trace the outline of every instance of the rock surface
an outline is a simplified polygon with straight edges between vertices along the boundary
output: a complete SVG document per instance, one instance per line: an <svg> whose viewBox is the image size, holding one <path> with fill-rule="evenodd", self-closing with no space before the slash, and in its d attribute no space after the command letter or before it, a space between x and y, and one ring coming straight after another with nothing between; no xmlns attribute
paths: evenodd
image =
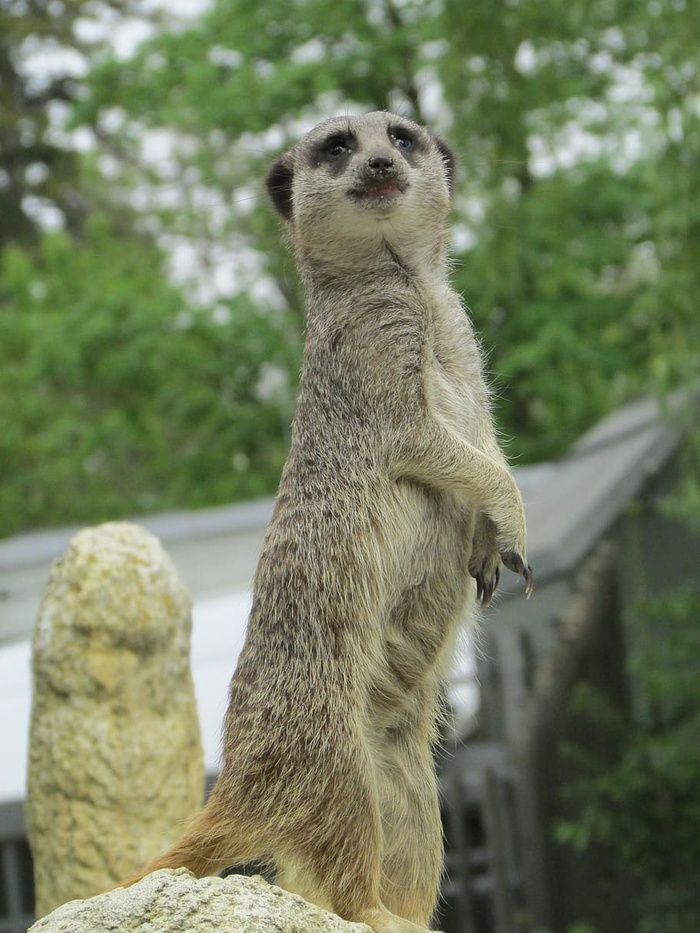
<svg viewBox="0 0 700 933"><path fill-rule="evenodd" d="M29 933L132 933L136 931L143 933L251 933L372 933L364 924L349 923L332 914L270 884L259 877L196 878L185 869L156 871L131 888L118 889L85 901L74 901L61 907L32 926Z"/></svg>
<svg viewBox="0 0 700 933"><path fill-rule="evenodd" d="M181 832L182 822L200 806L203 789L203 759L189 658L192 601L158 540L139 526L111 522L76 534L64 556L53 563L33 639L33 690L26 815L35 873L37 917L70 900L90 896L113 887L173 842Z"/></svg>

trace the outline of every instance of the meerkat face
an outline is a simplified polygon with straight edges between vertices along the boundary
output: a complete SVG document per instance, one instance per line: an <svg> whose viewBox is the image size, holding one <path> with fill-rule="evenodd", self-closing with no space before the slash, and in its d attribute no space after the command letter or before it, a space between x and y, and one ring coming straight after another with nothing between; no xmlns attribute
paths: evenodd
<svg viewBox="0 0 700 933"><path fill-rule="evenodd" d="M335 118L320 123L273 165L267 177L268 192L279 213L287 220L297 247L308 255L316 244L327 257L329 249L346 250L380 237L396 247L442 231L449 206L454 162L450 151L444 142L424 128L400 116L381 111L355 117Z"/></svg>

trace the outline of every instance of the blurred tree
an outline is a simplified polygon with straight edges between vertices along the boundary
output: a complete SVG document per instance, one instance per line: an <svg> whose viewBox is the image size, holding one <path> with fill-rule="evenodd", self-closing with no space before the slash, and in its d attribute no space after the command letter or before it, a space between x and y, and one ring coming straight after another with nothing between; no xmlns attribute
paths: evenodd
<svg viewBox="0 0 700 933"><path fill-rule="evenodd" d="M160 17L138 0L9 1L0 8L0 421L0 536L34 526L98 519L151 510L212 504L269 493L274 489L285 451L297 356L297 334L264 298L253 307L245 295L204 305L188 299L170 282L164 256L143 216L134 212L132 198L106 184L110 145L98 150L93 132L83 133L79 152L65 119L71 104L84 93L83 74L120 28L141 35L152 30Z"/></svg>
<svg viewBox="0 0 700 933"><path fill-rule="evenodd" d="M101 46L107 20L121 19L134 10L143 11L143 5L134 0L5 0L0 6L0 248L7 243L35 244L42 230L41 218L55 228L63 226L75 235L80 235L92 201L99 195L97 191L88 191L82 174L79 154L71 146L62 127L62 116L80 92L80 78Z"/></svg>
<svg viewBox="0 0 700 933"><path fill-rule="evenodd" d="M455 284L463 291L489 354L501 425L518 462L556 455L597 418L632 394L686 383L698 373L700 317L692 304L699 277L694 252L699 220L700 144L695 43L700 12L684 0L630 4L624 0L516 3L487 0L353 0L330 7L322 0L216 0L195 18L154 34L127 59L94 44L87 78L63 75L34 86L25 62L37 37L86 50L84 19L148 8L144 4L9 0L0 12L1 143L0 241L37 248L36 264L46 259L30 197L58 205L68 235L84 237L89 210L113 217L99 247L110 275L102 269L92 232L82 247L101 275L80 273L66 261L64 275L77 275L89 306L97 308L93 281L100 280L109 307L111 293L123 294L150 263L161 289L159 315L145 316L160 337L179 301L210 328L223 306L241 340L253 307L280 323L291 352L279 357L274 326L255 359L277 359L289 386L295 381L301 302L291 259L262 192L261 179L273 156L319 118L342 111L392 108L427 123L450 138L462 163L456 186L453 245ZM256 459L226 431L215 431L179 505L219 501L234 448ZM51 113L63 97L70 99L73 129L89 129L96 148L79 159L54 134ZM71 496L54 483L58 512L38 508L12 523L63 520ZM26 289L4 310L8 321L28 312ZM81 331L94 326L86 316L72 317L72 341L86 348ZM131 409L134 424L143 424L149 397L144 387ZM168 251L170 276L185 289L175 301L156 244ZM159 478L145 469L131 487L156 488ZM143 258L134 268L118 263L120 238L127 255ZM225 353L205 361L225 381ZM271 421L266 441L277 451L279 421ZM259 491L272 492L275 481L269 471ZM115 394L109 403L117 420L122 402ZM106 500L116 509L114 490L104 486ZM230 487L231 497L246 493L241 483ZM27 266L26 285L41 270ZM252 387L241 382L237 390L251 398ZM149 499L155 509L176 499ZM62 288L57 268L50 288ZM191 367L206 363L194 354Z"/></svg>
<svg viewBox="0 0 700 933"><path fill-rule="evenodd" d="M691 301L697 272L692 252L699 199L692 196L700 178L699 162L685 154L689 133L697 141L697 83L692 36L697 33L699 11L680 0L661 15L653 2L632 8L623 0L524 4L354 0L331 10L323 0L218 2L188 28L162 34L141 47L128 67L115 59L102 62L91 74L91 93L78 104L77 119L101 128L105 106L120 108L119 144L131 154L145 127L171 127L188 140L181 174L190 185L192 210L161 218L166 229L197 229L203 242L256 249L264 258L265 270L291 307L300 306L288 258L280 250L271 212L259 209L261 176L272 155L319 118L344 109L394 108L447 133L462 162L455 206L455 282L464 293L489 352L504 432L515 437L514 453L526 461L557 454L594 420L626 398L655 384L668 389L698 369L700 323ZM157 203L158 178L151 168L152 198ZM124 181L133 185L133 159Z"/></svg>
<svg viewBox="0 0 700 933"><path fill-rule="evenodd" d="M632 653L632 669L640 701L638 715L632 724L600 693L580 683L569 712L606 736L620 749L620 759L612 768L576 747L563 750L578 765L580 777L566 787L565 796L571 803L572 817L555 825L557 840L582 852L593 846L610 852L618 869L635 883L634 909L638 933L696 933L700 924L700 893L696 884L700 871L700 786L697 748L700 741L700 695L697 690L700 637L697 621L700 610L700 588L693 584L664 597L654 599L634 608L631 623L645 637Z"/></svg>
<svg viewBox="0 0 700 933"><path fill-rule="evenodd" d="M282 316L251 305L245 297L217 304L214 311L185 304L179 290L165 284L160 251L146 238L115 236L110 221L92 214L79 249L65 231L43 236L37 251L6 246L0 266L0 342L4 358L0 373L0 513L4 534L30 526L105 519L127 514L188 506L203 506L262 495L274 488L286 451L286 428L291 418L294 390L287 377L297 357L296 339Z"/></svg>

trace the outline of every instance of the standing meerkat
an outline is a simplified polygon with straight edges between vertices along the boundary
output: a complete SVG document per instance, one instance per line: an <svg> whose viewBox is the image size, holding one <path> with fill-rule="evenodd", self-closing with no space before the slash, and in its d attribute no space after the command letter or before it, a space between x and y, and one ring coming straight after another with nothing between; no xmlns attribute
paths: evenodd
<svg viewBox="0 0 700 933"><path fill-rule="evenodd" d="M441 825L433 753L440 713L440 695L460 623L478 601L487 605L497 584L501 562L524 577L528 594L531 588L522 500L495 437L479 347L462 304L448 283L446 245L453 158L443 141L401 116L380 112L323 121L271 166L267 188L292 237L307 298L305 348L290 449L255 577L246 640L232 681L224 728L221 773L204 808L193 820L184 838L130 882L158 868L185 866L199 876L263 857L275 865L280 885L350 920L366 922L378 933L407 933L428 927L437 900L442 860Z"/></svg>

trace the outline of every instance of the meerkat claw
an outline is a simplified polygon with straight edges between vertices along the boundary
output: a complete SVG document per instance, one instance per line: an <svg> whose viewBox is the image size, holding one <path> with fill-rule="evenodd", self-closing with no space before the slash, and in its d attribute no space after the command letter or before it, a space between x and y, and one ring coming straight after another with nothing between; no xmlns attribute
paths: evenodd
<svg viewBox="0 0 700 933"><path fill-rule="evenodd" d="M501 571L497 566L492 575L488 580L484 577L483 572L479 572L476 577L476 594L477 602L480 603L482 609L488 609L494 594L498 588L498 582L501 577Z"/></svg>
<svg viewBox="0 0 700 933"><path fill-rule="evenodd" d="M505 566L518 575L523 577L526 586L525 591L526 598L529 599L534 587L534 575L531 566L527 564L520 554L515 551L507 551L501 553L501 557Z"/></svg>
<svg viewBox="0 0 700 933"><path fill-rule="evenodd" d="M526 565L524 560L520 554L515 550L506 550L501 552L501 560L506 567L518 575L523 575L526 569Z"/></svg>
<svg viewBox="0 0 700 933"><path fill-rule="evenodd" d="M499 583L500 577L500 568L496 566L491 576L487 578L483 568L474 575L477 583L477 603L479 603L482 609L488 608Z"/></svg>

